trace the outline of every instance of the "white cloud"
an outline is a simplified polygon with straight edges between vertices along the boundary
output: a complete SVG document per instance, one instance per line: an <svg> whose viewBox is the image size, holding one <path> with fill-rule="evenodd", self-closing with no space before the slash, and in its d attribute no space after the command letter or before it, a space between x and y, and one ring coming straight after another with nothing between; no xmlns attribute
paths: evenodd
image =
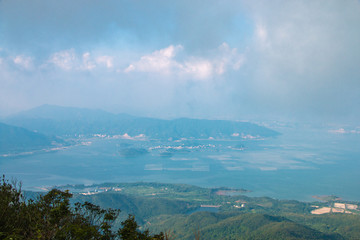
<svg viewBox="0 0 360 240"><path fill-rule="evenodd" d="M256 34L258 38L262 41L266 41L267 39L267 32L264 26L263 25L258 23L256 27Z"/></svg>
<svg viewBox="0 0 360 240"><path fill-rule="evenodd" d="M50 58L49 62L53 63L53 64L62 69L68 71L78 67L78 60L76 55L74 49L68 49L70 50L66 50L54 53Z"/></svg>
<svg viewBox="0 0 360 240"><path fill-rule="evenodd" d="M182 69L184 72L185 73L190 75L197 79L207 79L211 77L213 73L213 69L214 67L212 63L210 61L206 60L199 59L197 60L193 60L186 62L182 65Z"/></svg>
<svg viewBox="0 0 360 240"><path fill-rule="evenodd" d="M113 57L111 56L100 56L96 58L96 62L99 64L103 64L104 65L108 68L112 68L114 64L113 61Z"/></svg>
<svg viewBox="0 0 360 240"><path fill-rule="evenodd" d="M82 57L83 57L83 68L86 70L91 70L95 68L96 66L94 62L92 61L91 56L89 52L85 52L87 53L84 53Z"/></svg>
<svg viewBox="0 0 360 240"><path fill-rule="evenodd" d="M123 71L127 73L129 72L134 71L135 71L136 68L135 67L133 64L131 64Z"/></svg>
<svg viewBox="0 0 360 240"><path fill-rule="evenodd" d="M25 69L29 69L28 70L32 68L33 64L32 58L27 56L21 55L17 55L19 56L14 57L13 62L17 65Z"/></svg>
<svg viewBox="0 0 360 240"><path fill-rule="evenodd" d="M107 56L105 55L96 57L92 57L90 53L88 52L87 52L83 54L83 61L82 66L78 67L81 69L86 70L91 70L95 68L100 66L104 66L109 69L112 68L113 68L114 63L113 62L113 57L111 56Z"/></svg>
<svg viewBox="0 0 360 240"><path fill-rule="evenodd" d="M238 53L236 48L231 49L226 43L223 43L215 52L214 56L206 58L190 56L181 61L176 58L179 51L183 50L183 46L179 45L175 46L171 45L169 47L155 51L151 54L142 56L139 61L129 64L127 68L123 71L127 73L132 72L139 72L154 73L162 75L174 75L199 80L204 80L209 79L216 75L221 75L228 71L229 67L236 71L241 67L245 60L244 55Z"/></svg>
<svg viewBox="0 0 360 240"><path fill-rule="evenodd" d="M256 25L255 30L255 34L258 45L261 49L265 49L271 46L268 40L268 35L267 30L264 24L263 24L259 22Z"/></svg>
<svg viewBox="0 0 360 240"><path fill-rule="evenodd" d="M66 50L54 53L50 58L49 62L66 71L75 70L86 71L90 71L95 69L100 66L104 66L107 68L113 68L114 65L112 56L102 55L104 56L92 56L91 52L86 52L81 55L80 56L76 54L74 49Z"/></svg>
<svg viewBox="0 0 360 240"><path fill-rule="evenodd" d="M217 48L208 52L207 57L195 56L183 54L179 57L179 52L183 51L183 45L171 45L165 48L155 51L150 54L142 56L138 61L131 63L124 69L116 72L134 73L139 72L162 75L168 77L178 77L182 79L205 80L222 75L231 70L238 70L243 64L245 59L243 54L239 54L236 48L230 48L225 42ZM52 65L64 71L93 71L97 69L105 68L114 70L118 69L114 62L114 56L97 54L95 55L90 51L81 53L77 53L75 49L68 49L53 53L48 59L46 63L41 65L40 68L46 68ZM14 63L26 69L33 68L33 62L31 58L23 55L19 55L12 59Z"/></svg>
<svg viewBox="0 0 360 240"><path fill-rule="evenodd" d="M149 55L142 56L138 62L129 65L124 71L127 72L135 71L146 72L156 72L165 74L169 74L173 68L180 68L179 64L173 59L176 55L176 52L184 48L180 45L175 46L171 45L169 47L156 51Z"/></svg>
<svg viewBox="0 0 360 240"><path fill-rule="evenodd" d="M234 70L238 70L245 62L245 55L243 54L239 54L237 48L230 48L228 44L227 43L223 43L223 44L219 46L218 51L219 51L219 55L215 61L216 70L218 74L222 74L226 72L228 67L232 68Z"/></svg>

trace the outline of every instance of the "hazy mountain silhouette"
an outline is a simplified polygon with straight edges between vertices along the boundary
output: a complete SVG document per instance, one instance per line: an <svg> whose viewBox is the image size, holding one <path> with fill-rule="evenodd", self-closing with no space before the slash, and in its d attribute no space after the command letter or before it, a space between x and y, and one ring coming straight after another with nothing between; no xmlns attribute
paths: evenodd
<svg viewBox="0 0 360 240"><path fill-rule="evenodd" d="M279 133L268 128L247 122L243 122L222 120L210 120L182 118L173 120L167 120L132 116L125 114L114 114L101 110L97 110L69 107L64 107L48 105L44 105L39 107L10 116L5 119L5 122L14 125L37 131L46 134L62 135L85 134L95 134L99 133L108 134L128 134L132 136L143 134L150 138L165 139L171 138L175 139L182 138L207 138L211 137L216 138L237 138L248 135L262 137L269 137L278 135Z"/></svg>
<svg viewBox="0 0 360 240"><path fill-rule="evenodd" d="M63 142L61 139L47 136L43 134L31 131L21 127L11 126L0 122L0 152L4 153L24 151L37 150L43 148L47 148Z"/></svg>

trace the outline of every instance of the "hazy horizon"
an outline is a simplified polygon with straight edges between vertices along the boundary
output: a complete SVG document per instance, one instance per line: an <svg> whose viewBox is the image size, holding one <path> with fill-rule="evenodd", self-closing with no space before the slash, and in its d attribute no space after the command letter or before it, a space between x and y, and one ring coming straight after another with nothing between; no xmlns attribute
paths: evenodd
<svg viewBox="0 0 360 240"><path fill-rule="evenodd" d="M256 116L247 116L235 118L233 117L219 115L207 116L175 116L169 115L157 116L150 113L147 114L143 113L137 113L133 114L126 112L108 110L101 108L82 107L72 106L68 106L48 104L44 104L37 106L33 107L16 112L4 115L0 115L0 122L9 119L16 117L25 113L35 111L40 108L48 106L52 108L56 108L59 107L64 109L73 109L81 111L84 110L96 111L118 115L125 115L142 118L148 118L168 120L172 120L185 118L189 119L210 120L224 120L238 122L250 122L255 123L259 125L264 126L271 128L283 127L289 124L299 124L303 127L324 127L328 129L328 131L338 131L339 128L355 128L360 128L358 122L351 122L347 121L337 122L325 121L321 121L321 119L298 119L282 118L278 116L265 117L267 118ZM39 116L43 117L41 113ZM54 112L54 109L50 110Z"/></svg>

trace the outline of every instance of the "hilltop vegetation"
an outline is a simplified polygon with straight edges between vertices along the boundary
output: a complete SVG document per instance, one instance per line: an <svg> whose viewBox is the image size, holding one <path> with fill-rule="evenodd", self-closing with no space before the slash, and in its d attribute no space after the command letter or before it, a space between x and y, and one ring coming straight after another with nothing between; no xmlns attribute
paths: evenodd
<svg viewBox="0 0 360 240"><path fill-rule="evenodd" d="M245 213L236 215L220 213L198 212L188 216L179 216L161 222L162 227L169 227L171 226L178 238L176 239L193 239L193 231L199 231L202 239L285 239L344 239L338 234L327 234L303 225L292 221L284 217L255 213Z"/></svg>
<svg viewBox="0 0 360 240"><path fill-rule="evenodd" d="M122 217L126 216L129 214L135 215L139 223L144 224L150 216L155 216L164 214L169 215L182 213L183 215L197 207L190 202L175 199L157 198L146 198L127 195L111 192L113 193L106 193L87 196L80 195L76 195L74 199L75 201L84 202L90 202L103 207L104 208L114 208L123 210Z"/></svg>

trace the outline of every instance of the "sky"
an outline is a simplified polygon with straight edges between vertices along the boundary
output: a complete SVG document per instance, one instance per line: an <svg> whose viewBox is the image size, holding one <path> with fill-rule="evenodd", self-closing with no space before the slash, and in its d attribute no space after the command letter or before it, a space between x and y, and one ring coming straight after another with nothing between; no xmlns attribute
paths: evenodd
<svg viewBox="0 0 360 240"><path fill-rule="evenodd" d="M0 117L44 104L102 109L117 113L123 112L135 115L165 118L189 117L198 118L243 120L248 119L279 119L336 122L358 122L360 109L360 0L303 0L245 1L157 0L150 1L130 0L0 0Z"/></svg>

